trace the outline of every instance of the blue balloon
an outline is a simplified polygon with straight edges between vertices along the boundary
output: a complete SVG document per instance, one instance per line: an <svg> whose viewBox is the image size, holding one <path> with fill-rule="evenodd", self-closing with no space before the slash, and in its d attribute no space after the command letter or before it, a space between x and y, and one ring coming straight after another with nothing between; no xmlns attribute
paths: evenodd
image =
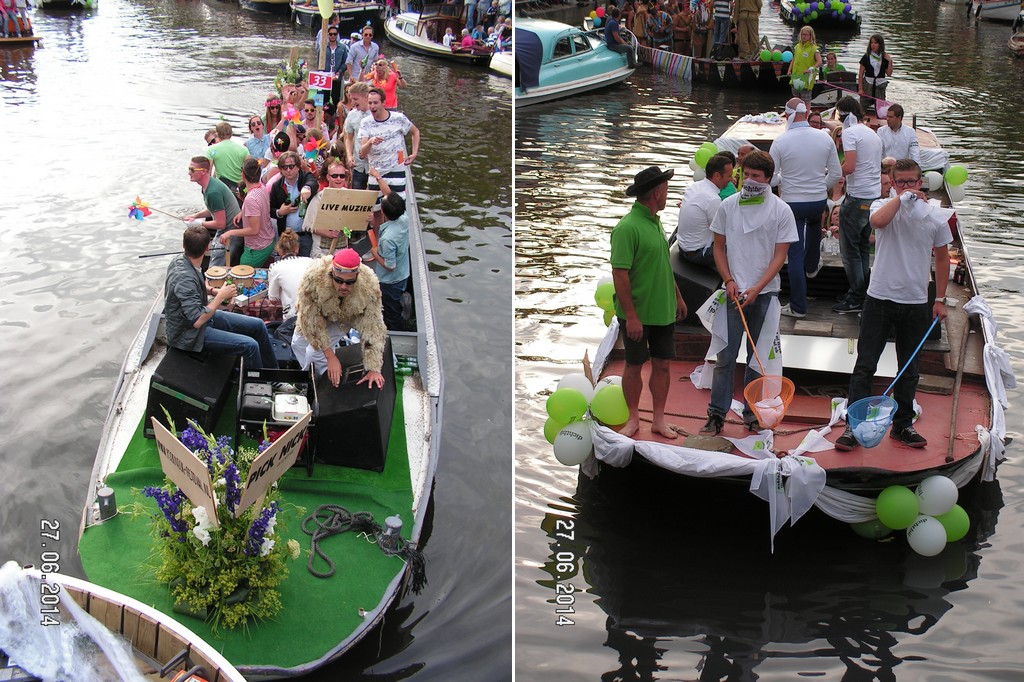
<svg viewBox="0 0 1024 682"><path fill-rule="evenodd" d="M601 17L597 17L593 20L593 24L595 28L601 26L602 22L602 21Z"/></svg>
<svg viewBox="0 0 1024 682"><path fill-rule="evenodd" d="M845 13L849 13L853 10L851 6L848 2L846 5L845 3L843 8Z"/></svg>
<svg viewBox="0 0 1024 682"><path fill-rule="evenodd" d="M792 61L793 57L793 53L787 50L782 53L782 60L784 63L788 63Z"/></svg>

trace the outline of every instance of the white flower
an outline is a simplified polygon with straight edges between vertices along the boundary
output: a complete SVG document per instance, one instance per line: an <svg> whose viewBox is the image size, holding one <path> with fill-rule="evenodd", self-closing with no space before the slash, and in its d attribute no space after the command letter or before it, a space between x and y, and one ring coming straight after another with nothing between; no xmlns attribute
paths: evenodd
<svg viewBox="0 0 1024 682"><path fill-rule="evenodd" d="M268 538L263 541L261 547L260 554L261 558L267 556L271 551L275 545L275 541Z"/></svg>
<svg viewBox="0 0 1024 682"><path fill-rule="evenodd" d="M226 488L226 480L223 476L216 481L214 486L217 490L218 489Z"/></svg>
<svg viewBox="0 0 1024 682"><path fill-rule="evenodd" d="M273 535L276 522L276 513L268 520L266 528L265 536L269 536Z"/></svg>
<svg viewBox="0 0 1024 682"><path fill-rule="evenodd" d="M193 533L205 547L209 544L211 537L208 529L213 527L206 510L204 506L193 507L192 513L197 522L196 526L192 530Z"/></svg>

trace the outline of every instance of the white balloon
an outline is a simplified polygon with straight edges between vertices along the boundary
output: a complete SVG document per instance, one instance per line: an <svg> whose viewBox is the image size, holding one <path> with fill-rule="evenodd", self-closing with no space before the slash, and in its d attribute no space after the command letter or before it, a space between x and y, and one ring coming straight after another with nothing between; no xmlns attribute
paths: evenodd
<svg viewBox="0 0 1024 682"><path fill-rule="evenodd" d="M923 480L917 487L915 491L917 495L921 514L932 516L939 516L951 510L958 500L958 490L955 483L945 476L936 475Z"/></svg>
<svg viewBox="0 0 1024 682"><path fill-rule="evenodd" d="M693 181L700 181L706 178L706 174L705 169L698 167L693 171Z"/></svg>
<svg viewBox="0 0 1024 682"><path fill-rule="evenodd" d="M946 536L945 529L938 520L930 516L920 515L907 530L907 540L912 549L923 556L934 556L940 553L946 545Z"/></svg>
<svg viewBox="0 0 1024 682"><path fill-rule="evenodd" d="M951 201L954 203L962 202L965 197L966 193L964 185L951 185L947 184L946 187L948 193Z"/></svg>
<svg viewBox="0 0 1024 682"><path fill-rule="evenodd" d="M597 386L595 388L595 393L599 390L605 386L610 385L622 385L622 377L617 375L608 375L603 378L597 382Z"/></svg>
<svg viewBox="0 0 1024 682"><path fill-rule="evenodd" d="M927 171L924 176L927 186L930 191L938 191L942 186L943 182L943 178L942 174L936 171Z"/></svg>
<svg viewBox="0 0 1024 682"><path fill-rule="evenodd" d="M589 422L585 421L578 421L569 424L562 428L557 435L554 442L554 453L559 462L567 466L575 466L584 462L590 455L592 451L592 439ZM943 532L943 538L945 538L945 529L939 524Z"/></svg>
<svg viewBox="0 0 1024 682"><path fill-rule="evenodd" d="M694 157L689 160L688 165L691 170L692 171L697 172L695 171L701 170Z"/></svg>
<svg viewBox="0 0 1024 682"><path fill-rule="evenodd" d="M595 390L589 379L582 373L573 373L563 377L558 381L557 389L570 388L574 389L580 392L589 403L593 396Z"/></svg>

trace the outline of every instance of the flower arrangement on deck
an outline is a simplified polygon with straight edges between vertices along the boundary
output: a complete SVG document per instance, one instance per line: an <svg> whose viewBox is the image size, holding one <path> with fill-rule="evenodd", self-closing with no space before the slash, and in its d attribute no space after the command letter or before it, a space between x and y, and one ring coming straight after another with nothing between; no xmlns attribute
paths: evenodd
<svg viewBox="0 0 1024 682"><path fill-rule="evenodd" d="M241 500L243 482L254 459L272 444L265 439L258 447L240 446L236 453L228 436L214 437L190 420L190 426L179 434L179 440L208 466L217 500L217 527L210 521L211 510L192 504L178 487L167 479L162 487L150 486L136 492L156 501L157 513L141 501L136 501L134 513L151 515L154 521L151 528L160 562L156 575L157 581L169 584L175 603L175 611L211 621L214 627L234 628L250 619L264 619L274 617L281 609L280 594L276 588L288 574L286 558L297 559L301 550L297 541L282 542L277 526L282 504L276 483L269 489L262 502L251 506L236 518L235 511Z"/></svg>

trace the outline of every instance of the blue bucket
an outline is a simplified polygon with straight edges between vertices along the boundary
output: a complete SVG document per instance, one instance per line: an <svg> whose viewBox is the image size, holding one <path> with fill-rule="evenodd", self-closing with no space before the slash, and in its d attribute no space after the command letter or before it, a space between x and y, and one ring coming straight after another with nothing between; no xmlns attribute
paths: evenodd
<svg viewBox="0 0 1024 682"><path fill-rule="evenodd" d="M871 396L857 401L848 406L846 420L853 433L854 437L863 447L870 448L877 446L884 437L893 419L897 406L896 401L887 396Z"/></svg>

